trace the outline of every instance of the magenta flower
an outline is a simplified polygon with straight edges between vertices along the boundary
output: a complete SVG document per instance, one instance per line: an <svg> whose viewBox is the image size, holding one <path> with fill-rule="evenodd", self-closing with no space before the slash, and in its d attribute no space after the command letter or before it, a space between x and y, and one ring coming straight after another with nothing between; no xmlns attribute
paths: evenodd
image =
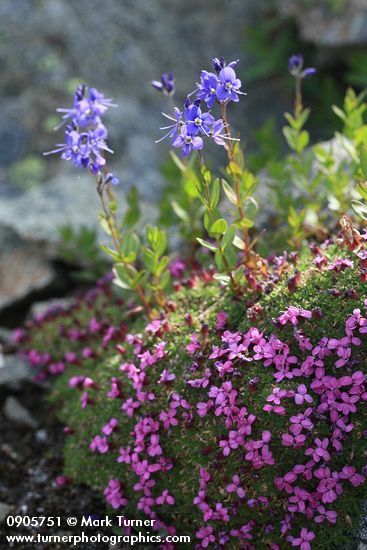
<svg viewBox="0 0 367 550"><path fill-rule="evenodd" d="M103 454L107 453L109 449L109 445L106 437L101 437L100 435L96 435L92 440L89 447L92 452L94 452L97 450L102 454Z"/></svg>
<svg viewBox="0 0 367 550"><path fill-rule="evenodd" d="M121 409L125 411L128 416L131 417L134 415L136 409L140 407L140 403L136 401L133 400L133 398L128 398L123 404L121 407Z"/></svg>
<svg viewBox="0 0 367 550"><path fill-rule="evenodd" d="M351 466L344 466L342 470L339 474L339 478L341 479L345 479L349 480L354 487L356 487L364 483L365 479L365 476L361 474L358 474L355 467Z"/></svg>
<svg viewBox="0 0 367 550"><path fill-rule="evenodd" d="M106 425L102 428L102 432L106 435L108 436L109 435L117 428L118 424L118 420L114 418L111 418Z"/></svg>
<svg viewBox="0 0 367 550"><path fill-rule="evenodd" d="M313 316L310 310L304 310L293 306L289 306L285 312L281 315L277 319L280 324L284 325L289 322L294 326L298 324L298 317L309 319Z"/></svg>
<svg viewBox="0 0 367 550"><path fill-rule="evenodd" d="M321 523L326 520L331 524L335 524L337 520L337 515L336 511L326 510L324 506L318 506L317 511L318 515L315 516L315 522L317 523Z"/></svg>
<svg viewBox="0 0 367 550"><path fill-rule="evenodd" d="M302 528L299 537L296 538L292 536L288 536L287 539L294 547L300 546L300 550L311 550L311 546L310 541L312 541L315 537L315 533L312 531L308 531L306 528Z"/></svg>
<svg viewBox="0 0 367 550"><path fill-rule="evenodd" d="M175 503L175 499L170 495L169 494L168 490L164 490L162 494L158 497L156 499L156 504L161 505L166 504L170 505L174 505Z"/></svg>
<svg viewBox="0 0 367 550"><path fill-rule="evenodd" d="M318 438L316 438L315 441L316 447L314 448L309 448L305 451L305 455L308 456L312 456L312 457L315 462L319 462L322 459L326 461L329 461L331 457L328 451L327 450L329 444L329 440L325 437L322 441Z"/></svg>
<svg viewBox="0 0 367 550"><path fill-rule="evenodd" d="M170 409L167 411L161 411L159 417L159 418L162 422L163 423L164 429L168 430L170 426L176 426L178 425L178 421L176 417L176 409Z"/></svg>
<svg viewBox="0 0 367 550"><path fill-rule="evenodd" d="M152 434L150 440L150 445L148 448L148 452L149 456L154 456L161 455L163 451L162 450L161 446L159 444L159 439L160 441L159 435L155 434Z"/></svg>
<svg viewBox="0 0 367 550"><path fill-rule="evenodd" d="M171 373L168 369L164 369L161 374L161 376L158 382L159 383L170 383L174 381L176 377L174 373Z"/></svg>
<svg viewBox="0 0 367 550"><path fill-rule="evenodd" d="M121 485L119 481L115 479L111 479L108 484L108 485L104 491L104 494L106 498L107 503L111 505L114 509L118 509L122 506L126 506L128 502L125 498L123 498L121 489Z"/></svg>
<svg viewBox="0 0 367 550"><path fill-rule="evenodd" d="M201 544L203 548L207 548L208 547L210 543L214 543L215 541L215 537L213 534L213 530L214 530L212 526L204 526L206 527L201 527L196 533L196 537L201 540Z"/></svg>
<svg viewBox="0 0 367 550"><path fill-rule="evenodd" d="M238 475L233 475L232 478L232 482L226 486L226 489L228 493L233 493L235 492L240 499L244 498L246 494L245 490L241 487L240 486L240 479Z"/></svg>
<svg viewBox="0 0 367 550"><path fill-rule="evenodd" d="M216 329L219 330L224 330L225 327L227 322L228 314L223 311L221 311L217 313L216 320Z"/></svg>
<svg viewBox="0 0 367 550"><path fill-rule="evenodd" d="M199 337L198 334L195 333L191 335L191 342L186 347L187 352L191 354L191 355L195 354L195 352L201 349L201 345L199 341Z"/></svg>
<svg viewBox="0 0 367 550"><path fill-rule="evenodd" d="M294 396L295 402L298 405L302 405L304 402L311 403L313 402L312 396L308 395L306 386L304 384L300 384L297 389Z"/></svg>

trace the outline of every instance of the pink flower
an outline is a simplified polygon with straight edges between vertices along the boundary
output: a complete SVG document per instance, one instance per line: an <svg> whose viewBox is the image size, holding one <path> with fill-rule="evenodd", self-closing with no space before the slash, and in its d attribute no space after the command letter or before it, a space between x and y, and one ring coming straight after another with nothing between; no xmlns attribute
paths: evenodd
<svg viewBox="0 0 367 550"><path fill-rule="evenodd" d="M111 418L107 424L102 428L102 432L106 435L108 436L109 435L117 428L118 424L118 420L114 418Z"/></svg>
<svg viewBox="0 0 367 550"><path fill-rule="evenodd" d="M170 495L169 494L168 490L164 490L162 494L162 495L156 498L156 504L161 505L165 504L165 503L169 505L174 505L175 503L175 499Z"/></svg>
<svg viewBox="0 0 367 550"><path fill-rule="evenodd" d="M308 319L312 318L312 313L308 310L304 310L293 306L289 306L285 312L277 318L278 322L282 325L284 325L289 322L294 326L298 324L298 317L302 317Z"/></svg>
<svg viewBox="0 0 367 550"><path fill-rule="evenodd" d="M103 437L99 435L96 435L92 440L89 447L92 452L94 452L97 450L102 454L103 454L107 453L109 449L109 445L106 437Z"/></svg>
<svg viewBox="0 0 367 550"><path fill-rule="evenodd" d="M197 351L201 349L201 345L199 341L199 337L198 334L195 333L191 335L191 343L186 346L186 350L189 354L193 355Z"/></svg>
<svg viewBox="0 0 367 550"><path fill-rule="evenodd" d="M315 533L312 531L307 531L307 529L302 527L299 537L295 538L292 536L288 536L287 539L294 547L300 546L300 550L311 550L311 546L310 541L312 541L315 537Z"/></svg>
<svg viewBox="0 0 367 550"><path fill-rule="evenodd" d="M322 459L326 461L329 461L331 457L328 451L327 450L329 444L329 440L325 437L322 441L318 438L316 438L315 441L316 447L314 448L309 448L305 451L305 455L308 456L312 456L312 457L315 462L319 462Z"/></svg>
<svg viewBox="0 0 367 550"><path fill-rule="evenodd" d="M335 524L337 520L337 514L335 511L327 510L322 506L317 507L317 511L319 515L315 516L315 522L317 523L321 523L325 520L326 520L330 523Z"/></svg>
<svg viewBox="0 0 367 550"><path fill-rule="evenodd" d="M354 264L352 263L354 262L348 259L349 258L341 259L338 258L336 261L328 266L328 269L334 271L338 272L343 271L348 267L352 268Z"/></svg>
<svg viewBox="0 0 367 550"><path fill-rule="evenodd" d="M238 475L234 475L233 477L232 475L232 483L228 484L226 488L227 492L230 493L237 493L237 494L240 499L244 498L246 494L245 490L241 487L240 486L240 479Z"/></svg>
<svg viewBox="0 0 367 550"><path fill-rule="evenodd" d="M161 374L161 376L158 382L159 383L169 383L173 381L176 377L175 374L171 373L168 369L164 369Z"/></svg>
<svg viewBox="0 0 367 550"><path fill-rule="evenodd" d="M176 409L170 409L167 411L161 411L159 417L159 418L163 423L164 429L168 430L170 426L176 426L178 425L178 421L176 417Z"/></svg>
<svg viewBox="0 0 367 550"><path fill-rule="evenodd" d="M365 479L364 475L360 474L358 474L355 467L351 466L344 466L342 470L339 474L339 478L342 479L348 479L354 487L356 487L364 483Z"/></svg>
<svg viewBox="0 0 367 550"><path fill-rule="evenodd" d="M302 405L304 402L311 403L313 402L312 396L308 395L306 386L304 384L300 384L297 389L294 397L296 405Z"/></svg>
<svg viewBox="0 0 367 550"><path fill-rule="evenodd" d="M111 388L109 392L107 392L107 396L112 399L116 399L120 397L122 395L121 394L117 377L112 377L111 380Z"/></svg>
<svg viewBox="0 0 367 550"><path fill-rule="evenodd" d="M129 464L131 461L131 447L129 446L128 445L126 449L125 449L121 447L119 449L119 457L118 457L116 462Z"/></svg>
<svg viewBox="0 0 367 550"><path fill-rule="evenodd" d="M140 403L136 401L135 402L132 398L128 398L123 404L121 407L121 409L125 411L128 416L131 417L134 415L136 409L140 407Z"/></svg>
<svg viewBox="0 0 367 550"><path fill-rule="evenodd" d="M217 313L216 320L216 329L219 330L224 330L225 327L227 322L228 314L223 311L221 311Z"/></svg>
<svg viewBox="0 0 367 550"><path fill-rule="evenodd" d="M104 495L105 495L107 503L111 505L115 510L123 506L127 505L127 500L122 496L121 485L119 481L115 479L111 479L108 484L108 485L104 491Z"/></svg>
<svg viewBox="0 0 367 550"><path fill-rule="evenodd" d="M204 526L206 527L201 527L196 533L196 537L201 540L201 544L203 548L207 548L208 547L210 543L214 543L215 541L215 537L213 534L213 530L214 530L212 526Z"/></svg>
<svg viewBox="0 0 367 550"><path fill-rule="evenodd" d="M214 401L212 400L208 400L208 402L201 402L197 403L197 414L202 417L207 415L210 409L213 408L214 404Z"/></svg>
<svg viewBox="0 0 367 550"><path fill-rule="evenodd" d="M159 435L155 434L152 434L150 440L150 445L148 448L148 452L149 456L154 456L161 455L163 451L162 450L161 446L159 444L159 439L160 441Z"/></svg>

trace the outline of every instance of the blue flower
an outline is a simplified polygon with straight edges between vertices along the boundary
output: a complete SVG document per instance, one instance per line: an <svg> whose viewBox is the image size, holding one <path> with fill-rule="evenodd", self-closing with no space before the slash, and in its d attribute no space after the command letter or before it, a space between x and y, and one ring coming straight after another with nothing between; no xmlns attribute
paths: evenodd
<svg viewBox="0 0 367 550"><path fill-rule="evenodd" d="M201 137L188 133L186 125L182 126L180 134L173 139L172 144L175 147L182 147L182 152L183 156L187 156L191 150L201 150L203 147L203 141Z"/></svg>
<svg viewBox="0 0 367 550"><path fill-rule="evenodd" d="M212 64L215 71L219 74L222 69L226 67L233 68L236 66L239 61L240 60L236 60L231 62L227 64L224 58L220 57L221 58L212 58Z"/></svg>
<svg viewBox="0 0 367 550"><path fill-rule="evenodd" d="M106 175L105 182L106 183L110 183L113 185L118 185L120 182L118 177L113 173L109 173Z"/></svg>
<svg viewBox="0 0 367 550"><path fill-rule="evenodd" d="M77 87L74 97L73 107L69 109L61 108L57 109L58 112L64 113L63 120L71 119L73 123L82 128L85 128L90 125L97 125L101 123L101 116L106 112L109 107L115 107L116 105L112 103L112 99L105 98L104 94L92 87L89 91L89 97L86 97L86 85L82 85Z"/></svg>
<svg viewBox="0 0 367 550"><path fill-rule="evenodd" d="M218 79L216 75L207 71L201 71L200 84L198 82L197 94L196 94L199 99L204 100L208 108L211 108L214 104L217 98L216 94L218 83Z"/></svg>
<svg viewBox="0 0 367 550"><path fill-rule="evenodd" d="M161 80L159 81L153 80L151 83L153 87L159 91L160 91L167 95L173 95L175 90L175 81L173 73L163 73L161 76Z"/></svg>
<svg viewBox="0 0 367 550"><path fill-rule="evenodd" d="M196 135L200 132L208 136L215 119L210 113L202 113L201 108L194 103L185 109L185 118L187 130L188 134L192 135Z"/></svg>
<svg viewBox="0 0 367 550"><path fill-rule="evenodd" d="M212 127L210 134L210 136L217 145L222 145L222 146L226 145L224 140L227 136L223 135L222 133L225 127L222 119L217 119L219 120L215 121Z"/></svg>
<svg viewBox="0 0 367 550"><path fill-rule="evenodd" d="M90 159L90 151L87 132L81 134L72 127L68 126L65 133L66 143L62 144L56 144L57 148L43 155L47 155L62 152L61 158L65 160L72 160L75 166L82 167L88 166Z"/></svg>
<svg viewBox="0 0 367 550"><path fill-rule="evenodd" d="M167 113L162 113L167 119L173 122L174 123L164 127L159 128L162 130L169 130L163 137L156 141L157 144L167 137L174 137L179 131L183 125L184 123L183 118L183 114L176 106L175 108L175 115L174 119L172 116L165 114Z"/></svg>
<svg viewBox="0 0 367 550"><path fill-rule="evenodd" d="M220 71L219 76L219 83L217 89L217 97L220 101L224 101L231 100L235 102L239 101L238 93L244 93L240 91L241 81L238 79L234 70L232 67L227 66Z"/></svg>
<svg viewBox="0 0 367 550"><path fill-rule="evenodd" d="M316 68L311 67L303 69L304 61L304 57L300 54L294 54L289 58L288 63L288 67L290 74L296 78L303 78L311 76L317 72Z"/></svg>

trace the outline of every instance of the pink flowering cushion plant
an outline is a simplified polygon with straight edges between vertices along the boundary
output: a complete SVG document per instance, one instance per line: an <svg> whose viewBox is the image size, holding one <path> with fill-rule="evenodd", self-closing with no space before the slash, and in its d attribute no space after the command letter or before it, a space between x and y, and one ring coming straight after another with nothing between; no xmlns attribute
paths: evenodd
<svg viewBox="0 0 367 550"><path fill-rule="evenodd" d="M285 282L278 283L271 293L259 297L262 313L255 323L248 319L246 303L209 284L199 270L195 288L182 288L171 295L176 307L156 324L135 316L129 323L121 320L121 304L116 305L107 280L78 302L69 314L37 320L25 333L16 335L39 377L53 376L55 380L52 398L65 425L65 475L73 481L90 485L103 495L110 510L131 518L154 518L161 533L190 533L192 548L267 549L338 550L353 542L353 532L358 529L362 501L366 493L367 310L365 302L367 294L355 254L331 245L322 248L326 262L316 269L306 250L297 267L305 276L291 296ZM57 375L49 366L66 359L65 371ZM340 266L339 257L346 269L328 269L328 264ZM357 297L348 298L345 292L353 287ZM81 352L87 347L93 351L86 356ZM190 302L190 318L185 315Z"/></svg>

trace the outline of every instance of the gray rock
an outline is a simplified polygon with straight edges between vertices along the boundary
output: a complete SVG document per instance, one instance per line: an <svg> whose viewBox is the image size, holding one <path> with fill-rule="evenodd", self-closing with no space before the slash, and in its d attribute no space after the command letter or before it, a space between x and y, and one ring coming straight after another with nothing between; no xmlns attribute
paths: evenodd
<svg viewBox="0 0 367 550"><path fill-rule="evenodd" d="M340 7L333 5L332 1L325 1L321 2L317 0L309 2L302 2L298 0L279 0L278 4L281 14L288 17L293 16L297 22L301 35L304 40L321 46L338 47L367 43L367 35L366 31L367 23L367 5L365 0L347 0L340 2Z"/></svg>
<svg viewBox="0 0 367 550"><path fill-rule="evenodd" d="M29 368L21 359L14 355L3 355L2 357L0 353L0 386L14 386L14 384L17 384L22 381L32 379L32 374ZM1 357L3 361L1 362Z"/></svg>
<svg viewBox="0 0 367 550"><path fill-rule="evenodd" d="M130 185L136 183L145 202L144 215L153 220L155 214L152 204L157 201L164 182L159 170L161 162L167 158L168 143L158 145L154 142L161 134L159 127L165 122L160 112L168 108L165 98L150 87L150 81L159 77L162 72L175 69L177 73L177 102L182 103L187 93L193 90L202 68L210 69L210 57L223 55L229 59L241 57L240 72L245 80L247 58L241 47L244 26L259 19L268 6L267 0L259 0L255 3L250 0L211 0L209 10L207 0L188 0L184 2L165 0L109 0L101 11L97 3L86 0L75 2L60 0L3 0L0 4L0 63L2 70L0 89L0 119L11 122L2 126L11 128L12 135L3 139L11 150L0 163L1 194L0 199L0 218L23 234L56 239L58 226L65 223L94 225L98 207L93 188L93 181L83 174L78 177L77 171L55 157L46 160L52 174L47 177L48 185L38 193L34 190L20 195L9 190L7 164L19 158L23 153L39 155L53 148L53 144L62 140L62 130L53 135L44 128L43 123L60 106L68 106L71 102L71 90L77 82L85 81L89 86L96 86L115 99L118 107L106 116L111 146L116 152L113 163L122 183L120 193ZM244 131L250 126L249 117L258 122L254 100L265 119L266 111L263 104L259 105L259 94L253 93L252 102L244 101L236 106L236 129ZM270 83L264 101L271 97Z"/></svg>
<svg viewBox="0 0 367 550"><path fill-rule="evenodd" d="M0 218L4 224L9 225L23 237L34 239L40 239L56 243L59 238L59 230L62 225L68 224L77 230L81 225L98 227L99 241L110 245L110 238L99 228L98 215L101 208L95 188L94 178L87 173L82 172L78 174L73 167L63 163L60 173L47 184L31 190L25 194L3 193L0 200ZM157 209L147 202L143 195L141 205L145 224L155 220ZM123 185L114 189L118 198L122 213L126 206ZM47 254L55 255L55 247L49 247ZM151 187L154 188L154 178L150 178Z"/></svg>
<svg viewBox="0 0 367 550"><path fill-rule="evenodd" d="M0 503L0 524L2 523L9 514L12 509L12 507L5 503L1 502Z"/></svg>
<svg viewBox="0 0 367 550"><path fill-rule="evenodd" d="M27 426L34 429L38 427L38 422L30 413L26 408L21 405L17 399L12 396L8 396L5 402L3 409L3 413L9 420L22 425Z"/></svg>
<svg viewBox="0 0 367 550"><path fill-rule="evenodd" d="M33 292L43 290L50 286L55 280L55 274L54 270L45 256L41 246L33 242L22 239L14 230L0 225L0 312L11 305L22 301Z"/></svg>

